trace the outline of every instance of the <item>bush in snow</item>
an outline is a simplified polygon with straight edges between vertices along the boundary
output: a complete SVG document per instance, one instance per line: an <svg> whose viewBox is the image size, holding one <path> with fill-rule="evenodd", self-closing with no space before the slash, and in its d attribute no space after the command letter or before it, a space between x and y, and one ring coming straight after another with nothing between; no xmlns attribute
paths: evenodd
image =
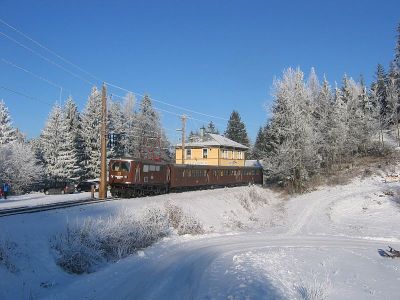
<svg viewBox="0 0 400 300"><path fill-rule="evenodd" d="M3 266L8 270L11 272L15 272L17 271L17 267L13 264L12 260L13 254L15 254L16 249L17 245L13 242L6 240L0 239L0 267Z"/></svg>
<svg viewBox="0 0 400 300"><path fill-rule="evenodd" d="M88 218L83 223L72 226L68 225L66 231L54 237L51 242L51 246L58 252L57 264L61 266L67 272L79 274L92 272L101 263L107 261L115 261L134 253L138 250L149 246L168 234L169 230L168 220L163 212L158 209L149 209L139 218L125 211L116 216L110 217L106 219L96 219Z"/></svg>
<svg viewBox="0 0 400 300"><path fill-rule="evenodd" d="M87 273L93 271L94 266L102 261L101 247L96 237L95 229L96 229L95 221L87 218L81 226L73 226L68 224L65 232L54 236L51 240L51 245L58 253L57 264L69 273L81 274L86 272Z"/></svg>
<svg viewBox="0 0 400 300"><path fill-rule="evenodd" d="M194 217L183 212L182 208L174 204L168 203L165 207L166 212L168 217L169 223L175 230L177 230L178 235L193 234L202 234L205 232L202 225L199 220Z"/></svg>
<svg viewBox="0 0 400 300"><path fill-rule="evenodd" d="M253 209L252 206L259 206L264 204L268 204L268 199L267 199L261 195L257 187L255 186L249 186L246 191L246 192L237 196L239 202L243 208L249 212L252 212Z"/></svg>
<svg viewBox="0 0 400 300"><path fill-rule="evenodd" d="M328 277L327 276L322 280L318 280L316 276L313 276L313 279L295 287L295 288L301 299L308 300L322 300L327 299L331 287L331 283Z"/></svg>

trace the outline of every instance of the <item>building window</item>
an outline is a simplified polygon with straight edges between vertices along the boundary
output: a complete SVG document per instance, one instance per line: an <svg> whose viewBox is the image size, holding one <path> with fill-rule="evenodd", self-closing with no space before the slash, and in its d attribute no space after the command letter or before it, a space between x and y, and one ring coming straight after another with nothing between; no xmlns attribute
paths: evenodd
<svg viewBox="0 0 400 300"><path fill-rule="evenodd" d="M191 149L186 149L186 159L191 159Z"/></svg>
<svg viewBox="0 0 400 300"><path fill-rule="evenodd" d="M208 155L208 149L203 149L203 158L207 159Z"/></svg>

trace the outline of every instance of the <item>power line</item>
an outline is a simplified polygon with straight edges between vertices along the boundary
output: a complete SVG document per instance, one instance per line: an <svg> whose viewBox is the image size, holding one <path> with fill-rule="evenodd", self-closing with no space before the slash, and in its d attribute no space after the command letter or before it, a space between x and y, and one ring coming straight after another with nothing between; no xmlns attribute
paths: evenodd
<svg viewBox="0 0 400 300"><path fill-rule="evenodd" d="M201 115L212 118L224 120L228 120L228 119L220 117L207 114L199 112L169 103L164 101L158 100L151 97L148 98L152 100L155 102L163 104L174 108ZM108 85L113 87L138 96L145 97L145 95L126 89L116 85L109 82L104 82Z"/></svg>
<svg viewBox="0 0 400 300"><path fill-rule="evenodd" d="M73 72L65 68L59 64L44 56L39 53L31 48L21 43L13 38L2 32L0 32L0 34L18 45L23 48L31 52L49 63L54 65L73 76L91 85L95 85L96 84L92 82L88 80L87 80Z"/></svg>
<svg viewBox="0 0 400 300"><path fill-rule="evenodd" d="M97 81L102 81L99 79L95 76L77 65L68 60L67 59L48 48L43 45L34 39L30 37L26 34L17 29L6 22L0 18L0 22L5 25L32 42L43 49L52 54L66 63L76 68L82 72L88 75Z"/></svg>
<svg viewBox="0 0 400 300"><path fill-rule="evenodd" d="M3 58L1 58L1 61L4 63L21 70L43 81L59 89L63 89L63 87L62 86L55 83L30 71L9 61Z"/></svg>
<svg viewBox="0 0 400 300"><path fill-rule="evenodd" d="M61 99L61 95L62 91L70 92L68 93L71 95L72 95L72 91L69 89L65 89L64 87L57 83L55 83L48 79L36 74L30 70L15 64L16 63L14 63L3 58L1 58L1 61L4 63L16 68L29 74L34 77L47 83L52 86L57 88L60 89L60 101Z"/></svg>
<svg viewBox="0 0 400 300"><path fill-rule="evenodd" d="M48 102L42 100L36 97L31 96L26 94L12 89L4 86L2 85L0 85L0 88L22 96L29 99L41 102L50 106L53 106L53 104L51 104Z"/></svg>
<svg viewBox="0 0 400 300"><path fill-rule="evenodd" d="M100 81L97 77L75 64L64 58L64 57L33 39L26 34L12 26L0 18L0 22L15 31L19 34L60 59L65 62L85 73L98 81ZM77 78L86 82L90 84L95 85L96 84L85 79L51 60L38 53L32 49L15 40L4 33L0 32L4 36L20 46L28 50L37 55L48 62L53 64ZM200 112L180 106L176 105L149 97L152 101L159 103L181 110L215 119L221 119L219 120L229 121L229 119ZM137 93L114 84L108 82L104 82L113 87L133 94L139 96L144 97L144 94ZM197 119L198 121L207 123L207 121ZM218 123L214 123L217 125L224 126ZM192 118L194 121L196 119Z"/></svg>

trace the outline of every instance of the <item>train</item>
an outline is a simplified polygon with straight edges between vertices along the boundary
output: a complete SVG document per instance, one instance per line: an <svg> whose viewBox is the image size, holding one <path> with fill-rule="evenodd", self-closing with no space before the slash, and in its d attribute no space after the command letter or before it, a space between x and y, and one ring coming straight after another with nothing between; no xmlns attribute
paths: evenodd
<svg viewBox="0 0 400 300"><path fill-rule="evenodd" d="M199 165L186 165L129 158L120 158L118 159L111 159L109 163L109 171L108 182L112 197L129 198L163 194L171 192L234 186L253 184L262 184L263 177L261 168L255 167L221 166Z"/></svg>

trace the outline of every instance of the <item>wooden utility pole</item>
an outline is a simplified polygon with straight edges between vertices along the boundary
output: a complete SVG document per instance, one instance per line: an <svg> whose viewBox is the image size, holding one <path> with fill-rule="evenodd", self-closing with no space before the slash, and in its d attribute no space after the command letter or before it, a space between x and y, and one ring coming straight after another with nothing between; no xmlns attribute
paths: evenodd
<svg viewBox="0 0 400 300"><path fill-rule="evenodd" d="M107 122L107 114L106 91L106 87L104 83L103 82L102 91L102 111L101 134L101 171L99 189L99 199L106 199L107 197L107 172L106 159L107 151L106 146L107 148L107 140L106 142L107 134L107 130L106 126Z"/></svg>
<svg viewBox="0 0 400 300"><path fill-rule="evenodd" d="M182 122L182 164L186 163L185 162L185 133L186 119L186 115L183 114L181 118Z"/></svg>

